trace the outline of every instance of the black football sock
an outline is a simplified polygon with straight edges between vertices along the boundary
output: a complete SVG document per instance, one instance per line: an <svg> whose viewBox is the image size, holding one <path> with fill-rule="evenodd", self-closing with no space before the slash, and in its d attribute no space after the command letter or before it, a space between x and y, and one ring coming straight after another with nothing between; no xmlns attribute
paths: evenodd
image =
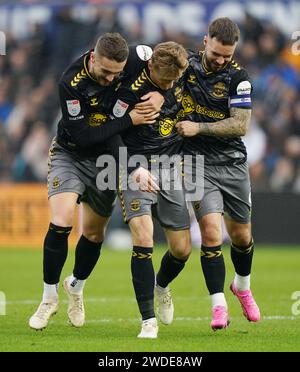
<svg viewBox="0 0 300 372"><path fill-rule="evenodd" d="M209 291L210 295L221 292L224 292L225 272L225 267L224 260L222 252L222 246L208 247L201 245L201 264L207 287Z"/></svg>
<svg viewBox="0 0 300 372"><path fill-rule="evenodd" d="M170 282L178 276L178 275L183 269L187 260L187 259L183 260L177 258L172 255L170 251L167 251L163 257L161 261L161 265L156 277L156 283L161 287L166 288Z"/></svg>
<svg viewBox="0 0 300 372"><path fill-rule="evenodd" d="M68 237L71 231L72 227L60 227L50 223L49 228L44 241L44 255L43 262L44 282L48 284L56 284L59 282L62 269L66 260L68 252Z"/></svg>
<svg viewBox="0 0 300 372"><path fill-rule="evenodd" d="M80 280L84 280L88 278L95 266L99 258L101 252L102 242L98 243L92 242L82 235L79 240L76 247L75 254L75 262L73 272L74 277Z"/></svg>
<svg viewBox="0 0 300 372"><path fill-rule="evenodd" d="M143 320L155 317L154 308L154 295L155 275L153 266L152 262L152 258L153 248L148 248L136 246L133 246L133 249L131 261L131 265L132 279L136 297L141 315Z"/></svg>
<svg viewBox="0 0 300 372"><path fill-rule="evenodd" d="M231 257L235 270L236 273L241 276L246 276L250 275L253 256L254 248L254 242L252 237L251 241L248 246L238 246L232 243L231 246Z"/></svg>

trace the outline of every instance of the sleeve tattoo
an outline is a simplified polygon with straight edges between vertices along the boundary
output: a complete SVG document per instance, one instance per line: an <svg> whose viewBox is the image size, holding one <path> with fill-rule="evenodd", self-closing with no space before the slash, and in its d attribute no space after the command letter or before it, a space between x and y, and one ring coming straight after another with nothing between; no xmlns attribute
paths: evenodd
<svg viewBox="0 0 300 372"><path fill-rule="evenodd" d="M211 123L203 122L198 122L199 130L198 134L201 135L220 137L235 137L244 136L247 132L249 126L251 115L251 109L243 109L234 107L230 109L230 117L216 122L209 122Z"/></svg>

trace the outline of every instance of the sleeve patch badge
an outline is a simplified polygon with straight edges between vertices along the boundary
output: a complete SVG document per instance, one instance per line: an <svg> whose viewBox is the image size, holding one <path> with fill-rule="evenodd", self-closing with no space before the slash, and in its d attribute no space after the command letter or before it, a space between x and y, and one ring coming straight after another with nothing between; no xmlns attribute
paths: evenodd
<svg viewBox="0 0 300 372"><path fill-rule="evenodd" d="M127 109L129 105L119 99L118 99L113 108L113 115L118 118L123 117L126 112Z"/></svg>
<svg viewBox="0 0 300 372"><path fill-rule="evenodd" d="M248 81L243 81L239 83L237 87L237 95L247 95L251 93L251 83Z"/></svg>
<svg viewBox="0 0 300 372"><path fill-rule="evenodd" d="M140 59L144 61L148 61L151 58L153 53L152 48L146 45L139 45L136 47L136 51Z"/></svg>
<svg viewBox="0 0 300 372"><path fill-rule="evenodd" d="M66 100L66 101L68 112L71 116L76 116L80 113L81 109L80 102L79 100Z"/></svg>

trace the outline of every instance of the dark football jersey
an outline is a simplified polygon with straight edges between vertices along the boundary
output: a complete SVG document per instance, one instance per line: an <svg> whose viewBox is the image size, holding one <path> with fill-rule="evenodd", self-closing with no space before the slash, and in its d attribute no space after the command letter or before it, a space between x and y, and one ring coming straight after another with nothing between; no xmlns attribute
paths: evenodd
<svg viewBox="0 0 300 372"><path fill-rule="evenodd" d="M120 83L120 79L116 79L110 86L104 87L99 84L90 74L88 70L89 51L71 64L63 74L59 82L59 92L62 117L58 124L57 139L58 143L66 149L73 152L81 157L96 157L101 154L109 151L104 141L109 137L133 125L130 116L126 115L118 120L110 120L109 116L111 112L112 105L116 98L116 92Z"/></svg>
<svg viewBox="0 0 300 372"><path fill-rule="evenodd" d="M216 73L209 71L206 67L204 61L204 52L196 53L190 51L189 60L189 66L186 72L185 79L185 87L183 95L182 104L186 115L185 120L189 120L199 122L216 122L230 117L230 107L236 107L246 109L251 109L251 85L247 71L242 69L233 61L229 62L224 68ZM205 163L218 165L227 164L239 164L245 162L247 158L246 148L240 137L230 138L207 136L199 136L185 138L184 153L205 155Z"/></svg>
<svg viewBox="0 0 300 372"><path fill-rule="evenodd" d="M180 153L183 142L182 136L178 135L175 125L183 116L184 114L181 104L183 88L183 80L176 83L173 88L166 91L161 90L150 77L150 73L146 62L139 61L139 68L132 78L121 84L118 93L118 98L113 108L113 114L115 118L121 117L137 103L141 101L142 96L152 91L157 91L163 95L165 99L160 115L154 124L134 126L122 133L122 138L129 154L130 155L140 154L149 157L152 155L160 155L164 154L169 156Z"/></svg>

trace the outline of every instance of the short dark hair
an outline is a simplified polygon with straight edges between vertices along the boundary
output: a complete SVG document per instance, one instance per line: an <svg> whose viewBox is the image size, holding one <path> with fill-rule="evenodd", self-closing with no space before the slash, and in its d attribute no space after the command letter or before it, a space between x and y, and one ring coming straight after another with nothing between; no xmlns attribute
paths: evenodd
<svg viewBox="0 0 300 372"><path fill-rule="evenodd" d="M210 24L208 29L208 33L211 38L215 38L224 45L233 45L237 42L238 42L240 36L240 32L239 28L236 23L235 23L227 17L222 17L224 18L219 18L215 20Z"/></svg>
<svg viewBox="0 0 300 372"><path fill-rule="evenodd" d="M124 62L128 57L129 53L129 49L126 40L118 33L106 33L101 36L97 40L95 48L95 52L98 56L107 58L111 60L115 60L117 62Z"/></svg>

